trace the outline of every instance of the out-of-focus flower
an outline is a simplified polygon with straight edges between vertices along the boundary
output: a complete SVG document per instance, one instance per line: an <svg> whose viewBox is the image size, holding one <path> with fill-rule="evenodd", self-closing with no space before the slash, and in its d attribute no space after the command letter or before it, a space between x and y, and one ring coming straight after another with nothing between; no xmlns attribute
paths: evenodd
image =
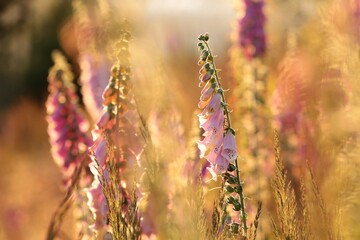
<svg viewBox="0 0 360 240"><path fill-rule="evenodd" d="M285 140L288 141L283 148L284 158L291 159L291 163L295 165L304 166L303 159L308 159L310 163L319 158L314 142L316 134L315 134L317 122L312 120L309 114L316 110L314 103L313 96L319 95L317 85L310 81L313 76L311 65L305 57L299 53L295 53L286 57L280 64L280 74L278 84L273 96L272 101L273 112L280 131L282 136L286 136Z"/></svg>
<svg viewBox="0 0 360 240"><path fill-rule="evenodd" d="M86 120L81 114L78 103L78 99L75 92L75 88L73 82L73 77L70 71L70 67L63 56L58 52L54 52L53 57L55 64L50 70L48 79L49 83L49 91L50 93L46 104L47 110L48 131L52 148L51 149L55 161L61 168L64 175L68 178L79 164L87 159L86 151L88 146L93 143L87 133L88 127L89 125Z"/></svg>
<svg viewBox="0 0 360 240"><path fill-rule="evenodd" d="M239 43L243 50L244 55L249 59L260 57L265 53L266 49L266 37L264 29L264 25L266 20L265 16L263 12L264 0L244 0L245 11L245 15L239 21L239 29L240 27L239 36Z"/></svg>
<svg viewBox="0 0 360 240"><path fill-rule="evenodd" d="M109 71L111 64L105 50L108 46L109 41L104 37L107 34L103 27L105 20L105 16L101 14L101 11L95 11L90 4L82 1L74 1L73 5L76 16L75 20L77 44L79 52L79 56L78 60L80 69L81 70L80 79L81 88L84 104L94 122L98 121L99 117L101 116L103 107L102 102L102 93L108 82L110 75Z"/></svg>
<svg viewBox="0 0 360 240"><path fill-rule="evenodd" d="M94 230L98 232L110 230L112 232L113 238L117 239L128 236L129 233L121 233L119 226L125 226L128 230L137 232L140 227L131 219L137 216L137 211L132 204L136 199L130 196L127 186L134 186L131 178L136 170L136 165L140 164L139 160L144 147L136 130L138 128L139 118L136 108L130 80L131 76L131 69L129 65L129 54L127 48L122 48L119 53L118 59L118 63L112 67L109 81L102 94L104 108L94 131L93 130L94 144L89 150L93 161L89 166L94 175L94 180L91 187L88 190L89 202L95 218ZM128 42L127 32L124 32L120 41L122 46ZM141 193L135 188L136 198L140 197Z"/></svg>
<svg viewBox="0 0 360 240"><path fill-rule="evenodd" d="M88 204L90 210L93 214L95 221L93 225L91 227L92 229L99 230L103 229L107 222L107 207L106 200L104 196L102 191L102 187L98 179L95 177L91 187L87 190Z"/></svg>
<svg viewBox="0 0 360 240"><path fill-rule="evenodd" d="M103 113L97 124L97 128L93 131L94 143L89 149L92 155L93 162L89 166L96 178L88 192L90 200L89 203L96 219L94 227L95 230L100 230L106 226L108 222L107 215L107 205L103 187L101 186L100 182L109 180L107 165L109 161L115 162L118 168L120 192L124 194L121 198L127 201L129 197L126 190L126 183L124 175L125 168L137 163L142 152L143 147L133 125L134 121L134 113L130 114L129 111L136 111L131 96L127 96L125 86L120 86L120 67L116 66L111 69L112 74L110 80L103 93L103 100L104 108Z"/></svg>
<svg viewBox="0 0 360 240"><path fill-rule="evenodd" d="M80 54L79 63L81 70L80 80L83 98L84 103L86 108L94 121L97 121L101 115L102 108L102 93L107 83L107 79L109 79L109 70L110 65L107 60L106 57L102 56L101 59L95 59L94 54L89 54L85 52Z"/></svg>

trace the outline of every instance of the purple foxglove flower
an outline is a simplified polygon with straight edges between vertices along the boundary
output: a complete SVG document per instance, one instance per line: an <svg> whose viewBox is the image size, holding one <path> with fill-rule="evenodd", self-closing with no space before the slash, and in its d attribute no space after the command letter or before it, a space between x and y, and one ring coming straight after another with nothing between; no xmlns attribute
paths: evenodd
<svg viewBox="0 0 360 240"><path fill-rule="evenodd" d="M227 167L228 167L229 163L220 153L216 159L214 164L211 163L209 168L208 166L207 169L211 175L213 180L215 181L217 180L217 176L225 171L226 171Z"/></svg>
<svg viewBox="0 0 360 240"><path fill-rule="evenodd" d="M68 178L76 167L79 166L80 162L88 159L85 153L87 149L92 143L91 138L88 136L87 131L89 125L86 119L82 116L80 108L78 104L78 99L75 93L75 87L72 81L72 75L70 71L70 68L65 59L60 53L54 52L53 57L55 64L50 70L48 79L50 92L46 103L47 111L48 131L50 140L52 147L52 153L55 161L61 168L64 175Z"/></svg>
<svg viewBox="0 0 360 240"><path fill-rule="evenodd" d="M110 118L110 113L107 111L105 111L101 117L97 124L97 127L102 130L106 128L106 127L110 127L110 129L112 128L113 124L110 124L109 126Z"/></svg>
<svg viewBox="0 0 360 240"><path fill-rule="evenodd" d="M198 104L198 106L200 109L204 109L204 113L206 113L210 114L215 111L220 109L221 107L221 95L218 93L213 96L212 97L210 100L204 101L201 98L200 101Z"/></svg>
<svg viewBox="0 0 360 240"><path fill-rule="evenodd" d="M265 53L266 49L266 35L264 29L264 25L266 20L265 16L263 12L264 0L244 0L245 10L245 14L241 20L240 18L239 25L240 30L239 33L239 43L243 50L245 56L249 59L260 57Z"/></svg>

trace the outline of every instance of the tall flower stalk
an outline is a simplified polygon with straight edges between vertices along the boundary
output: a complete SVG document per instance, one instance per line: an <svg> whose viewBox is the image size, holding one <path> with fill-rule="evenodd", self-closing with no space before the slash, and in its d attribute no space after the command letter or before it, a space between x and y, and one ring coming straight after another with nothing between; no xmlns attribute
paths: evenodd
<svg viewBox="0 0 360 240"><path fill-rule="evenodd" d="M199 115L200 127L204 129L204 139L198 142L198 146L200 150L200 156L205 158L211 163L208 169L216 180L217 174L222 174L225 188L229 195L227 199L227 203L232 205L235 212L240 212L243 232L246 236L248 230L247 223L247 215L245 211L244 196L237 159L238 157L235 140L235 132L231 124L230 113L220 81L218 74L218 70L215 65L214 58L208 43L209 39L208 34L199 36L199 41L198 45L201 51L200 59L198 63L201 67L200 72L200 82L199 86L203 88L198 106L204 111ZM231 229L234 233L238 233L240 223L234 222L231 225Z"/></svg>
<svg viewBox="0 0 360 240"><path fill-rule="evenodd" d="M48 230L48 238L51 239L59 233L63 217L69 208L75 195L76 206L82 210L77 212L79 234L83 236L91 236L87 226L92 220L92 216L84 206L86 201L77 197L82 193L84 185L87 185L90 181L89 175L84 171L83 168L90 160L87 154L87 148L93 143L87 132L89 124L84 116L82 116L75 89L73 82L73 75L71 72L70 67L65 58L60 52L54 51L52 55L54 62L54 66L50 69L48 78L49 84L49 95L46 103L47 111L48 131L50 140L52 147L52 154L55 161L61 169L67 189L67 193L54 214Z"/></svg>
<svg viewBox="0 0 360 240"><path fill-rule="evenodd" d="M66 179L64 180L69 180L75 169L80 166L82 160L86 158L87 147L92 144L91 138L88 136L87 132L89 124L81 113L78 103L78 98L75 91L75 86L73 83L73 75L70 70L70 66L66 61L64 57L60 52L54 51L52 55L55 63L53 67L50 69L48 78L49 86L49 95L46 103L47 111L48 132L52 147L51 151L54 159L58 166L61 168L62 172Z"/></svg>
<svg viewBox="0 0 360 240"><path fill-rule="evenodd" d="M138 216L137 199L135 183L130 181L133 176L131 171L136 169L136 164L138 164L143 148L139 136L136 131L135 125L138 119L135 103L132 91L130 62L129 57L128 42L130 38L130 34L127 30L122 30L120 39L117 45L119 46L117 59L117 63L111 68L111 76L108 84L103 93L103 103L104 107L103 114L100 119L94 132L95 143L90 149L93 161L90 165L90 167L95 176L92 188L88 190L92 200L90 203L96 217L98 225L94 226L97 231L109 227L114 239L137 239L140 235L140 220ZM135 187L129 191L128 185Z"/></svg>
<svg viewBox="0 0 360 240"><path fill-rule="evenodd" d="M270 194L268 185L271 165L270 159L271 153L271 138L269 138L271 126L271 118L268 104L269 80L268 75L269 71L264 59L267 50L266 43L267 37L265 31L266 18L263 11L265 0L243 0L238 2L241 6L235 8L239 14L240 17L236 19L231 37L232 44L229 50L231 73L234 79L234 87L229 102L233 104L234 112L233 118L234 128L242 132L241 136L238 136L237 141L238 145L242 150L242 157L248 160L242 164L243 178L247 179L247 183L244 189L249 197L254 200L248 202L247 206L248 220L256 218L256 201L268 202L267 200ZM268 226L264 225L258 235L264 235Z"/></svg>

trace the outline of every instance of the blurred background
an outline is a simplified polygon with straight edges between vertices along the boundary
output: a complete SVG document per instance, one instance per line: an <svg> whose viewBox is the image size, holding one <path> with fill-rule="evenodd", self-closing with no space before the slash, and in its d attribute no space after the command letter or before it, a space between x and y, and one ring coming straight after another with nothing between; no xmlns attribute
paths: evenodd
<svg viewBox="0 0 360 240"><path fill-rule="evenodd" d="M111 12L106 24L127 18L132 25L133 39L131 43L133 65L137 91L144 92L144 106L157 86L152 80L160 67L163 72L168 96L181 114L186 137L190 135L193 113L197 106L200 93L198 86L198 60L197 35L207 32L211 35L211 44L225 88L230 88L228 95L234 110L242 113L233 118L241 135L239 144L244 158L251 159L258 155L262 162L244 164L244 168L254 169L257 179L249 181L249 192L269 188L268 181L273 175L273 128L280 129L281 141L287 168L294 183L299 187L299 176L305 173L307 159L314 168L323 189L332 189L324 193L330 200L341 188L344 202L351 198L345 213L352 212L344 221L348 226L356 226L355 219L359 216L358 185L354 180L359 176L358 165L359 102L359 45L360 13L358 1L320 0L316 1L308 0L299 1L271 0L264 1L266 52L259 56L249 56L239 43L239 20L245 16L245 1L195 0L172 0L108 1L111 10L98 8L97 0L85 1L90 13L97 17L98 12ZM64 195L61 185L62 175L51 156L47 130L45 101L48 95L47 82L48 69L53 65L50 53L55 49L61 50L71 65L82 106L83 102L80 80L81 68L79 59L82 49L82 40L77 31L77 13L72 1L52 0L1 0L0 5L0 193L0 239L44 239L51 216ZM252 106L246 93L246 82L261 79L256 86L265 100ZM65 224L66 232L71 236L73 223L71 217ZM354 228L345 239L357 239L359 231ZM264 198L269 200L268 212L274 211L268 192L264 190ZM261 110L255 114L251 111L256 106ZM102 30L102 21L94 29ZM251 136L256 136L257 142L251 142ZM348 183L348 188L343 188L341 183ZM144 112L148 112L150 107L145 105ZM263 183L254 186L256 180Z"/></svg>
<svg viewBox="0 0 360 240"><path fill-rule="evenodd" d="M78 52L75 36L73 7L71 1L21 0L2 0L0 4L0 144L1 167L0 172L0 239L44 239L52 215L64 194L61 188L61 173L51 157L47 130L45 102L48 94L47 85L48 70L53 64L50 53L55 49L59 49L67 56L77 79L79 75ZM141 51L149 50L163 54L175 66L179 68L185 65L190 66L192 78L186 73L182 85L182 91L177 93L185 104L193 104L189 110L185 111L189 114L197 105L197 74L196 65L198 53L196 43L198 34L209 31L214 39L214 49L219 53L225 50L229 42L227 35L230 29L229 22L234 19L234 10L230 1L163 1L155 0L153 1L141 1L135 6L131 5L131 11L141 12L137 20L145 26L137 26L133 38L150 36L152 46L144 46ZM192 95L188 91L187 83L191 83ZM185 121L189 124L193 121L189 118ZM71 222L65 228L71 228ZM89 1L90 5L96 1ZM119 1L119 5L124 3Z"/></svg>

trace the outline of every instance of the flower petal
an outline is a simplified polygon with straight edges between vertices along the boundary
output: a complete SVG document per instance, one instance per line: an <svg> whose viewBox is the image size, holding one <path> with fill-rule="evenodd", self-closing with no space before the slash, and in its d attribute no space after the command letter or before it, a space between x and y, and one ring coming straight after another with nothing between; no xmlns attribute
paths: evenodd
<svg viewBox="0 0 360 240"><path fill-rule="evenodd" d="M238 156L238 153L236 148L236 144L235 137L231 130L228 130L224 137L223 149L221 155L226 158L229 162L232 162L236 160Z"/></svg>

